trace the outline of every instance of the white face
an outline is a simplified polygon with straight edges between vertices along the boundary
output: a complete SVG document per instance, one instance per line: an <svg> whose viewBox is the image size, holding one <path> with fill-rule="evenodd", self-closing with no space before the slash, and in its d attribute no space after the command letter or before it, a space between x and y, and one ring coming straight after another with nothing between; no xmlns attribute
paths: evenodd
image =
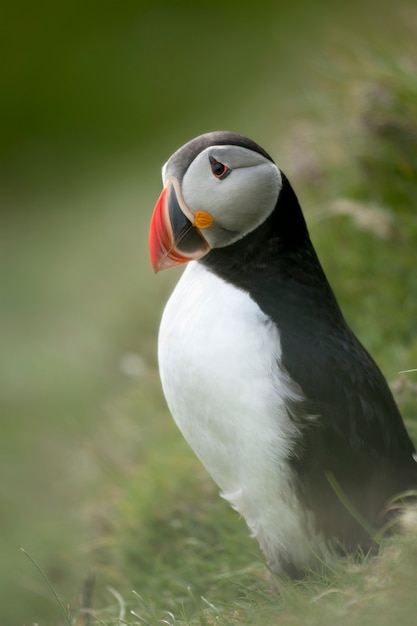
<svg viewBox="0 0 417 626"><path fill-rule="evenodd" d="M233 145L221 145L207 147L192 161L185 174L181 185L183 198L192 212L202 211L210 214L214 220L213 224L204 230L204 236L209 244L213 248L226 246L240 239L255 229L266 220L275 207L282 184L281 174L276 165L260 154L249 149ZM217 178L211 169L213 159L231 169L224 178ZM164 180L169 174L167 165L163 169Z"/></svg>

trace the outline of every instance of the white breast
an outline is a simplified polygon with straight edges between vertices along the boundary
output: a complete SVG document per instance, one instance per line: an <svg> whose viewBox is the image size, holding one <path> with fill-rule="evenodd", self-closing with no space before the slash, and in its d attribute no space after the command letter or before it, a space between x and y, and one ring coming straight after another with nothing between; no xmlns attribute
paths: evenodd
<svg viewBox="0 0 417 626"><path fill-rule="evenodd" d="M291 485L291 470L287 462L299 431L285 410L285 400L300 398L300 393L280 366L281 352L279 333L276 327L247 294L214 275L198 262L192 262L188 266L168 302L162 318L159 339L159 364L163 388L170 411L187 441L223 492L223 496L242 514L275 569L280 570L280 560L303 564L310 561L311 549L323 555L326 550L321 538L315 536L309 514L302 510Z"/></svg>

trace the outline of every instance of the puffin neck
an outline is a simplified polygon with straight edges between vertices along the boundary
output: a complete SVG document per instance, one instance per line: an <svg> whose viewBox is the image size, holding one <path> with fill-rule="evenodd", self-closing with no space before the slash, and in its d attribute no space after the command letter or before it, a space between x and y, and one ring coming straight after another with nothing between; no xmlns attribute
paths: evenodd
<svg viewBox="0 0 417 626"><path fill-rule="evenodd" d="M319 268L320 265L312 247L305 220L296 196L287 178L282 174L282 185L276 205L270 216L259 227L231 245L213 249L204 257L200 261L221 277L244 288L245 277L272 271L284 272L291 264L291 257L305 258L311 272L311 251Z"/></svg>
<svg viewBox="0 0 417 626"><path fill-rule="evenodd" d="M345 326L345 321L311 242L305 220L296 196L286 177L282 174L283 184L274 210L262 225L232 245L221 248L213 249L199 261L224 280L249 293L264 313L283 325L293 329L301 324L306 332L313 320L322 328L322 319L331 317L336 325Z"/></svg>

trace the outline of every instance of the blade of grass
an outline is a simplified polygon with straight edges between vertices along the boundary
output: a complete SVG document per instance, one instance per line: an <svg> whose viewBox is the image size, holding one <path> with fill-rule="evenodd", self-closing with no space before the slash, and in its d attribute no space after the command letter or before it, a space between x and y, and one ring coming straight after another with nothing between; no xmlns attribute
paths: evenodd
<svg viewBox="0 0 417 626"><path fill-rule="evenodd" d="M363 529L368 533L371 538L375 538L376 531L367 521L356 509L349 500L344 493L335 477L332 472L328 472L326 475L328 481L340 501L344 506L347 510Z"/></svg>
<svg viewBox="0 0 417 626"><path fill-rule="evenodd" d="M47 576L35 559L24 549L20 548L23 553L31 562L37 570L47 585L54 597L59 607L67 625L72 626L70 613L64 606L58 594Z"/></svg>

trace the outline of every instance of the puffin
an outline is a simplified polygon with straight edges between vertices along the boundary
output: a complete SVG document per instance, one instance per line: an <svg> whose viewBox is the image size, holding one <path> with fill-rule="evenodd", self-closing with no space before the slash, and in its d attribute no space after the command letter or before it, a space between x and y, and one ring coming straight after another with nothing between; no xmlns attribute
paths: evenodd
<svg viewBox="0 0 417 626"><path fill-rule="evenodd" d="M222 497L244 518L273 572L294 578L344 555L368 552L374 548L376 532L388 524L394 500L417 487L417 455L389 387L381 371L346 322L312 244L300 204L285 174L277 166L269 154L255 142L235 132L215 131L196 137L178 149L162 167L163 189L152 214L149 238L150 259L155 272L183 264L187 265L165 307L159 329L158 358L161 381L168 408L188 444L220 488Z"/></svg>

